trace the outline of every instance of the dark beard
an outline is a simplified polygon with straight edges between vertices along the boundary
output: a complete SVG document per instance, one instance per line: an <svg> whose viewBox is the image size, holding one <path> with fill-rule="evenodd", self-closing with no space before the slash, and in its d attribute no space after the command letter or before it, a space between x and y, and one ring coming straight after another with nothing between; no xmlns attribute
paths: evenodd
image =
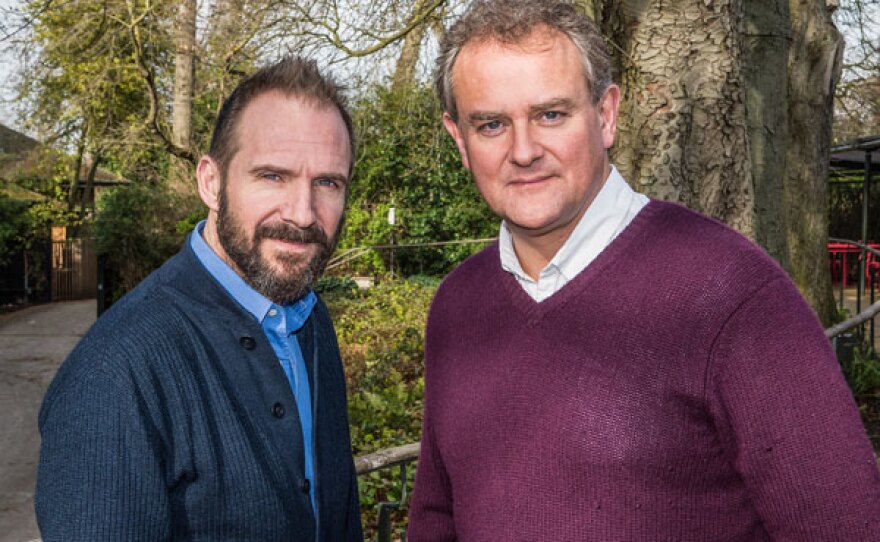
<svg viewBox="0 0 880 542"><path fill-rule="evenodd" d="M219 210L217 220L218 240L228 256L237 267L244 280L263 296L277 304L283 305L296 301L306 294L311 285L319 277L335 247L342 224L342 219L332 238L328 238L322 229L315 224L303 229L285 223L263 224L258 225L251 241L228 207L224 188L219 199ZM305 263L302 256L286 254L276 256L282 268L277 273L259 251L263 239L275 239L300 243L311 243L317 245L318 252Z"/></svg>

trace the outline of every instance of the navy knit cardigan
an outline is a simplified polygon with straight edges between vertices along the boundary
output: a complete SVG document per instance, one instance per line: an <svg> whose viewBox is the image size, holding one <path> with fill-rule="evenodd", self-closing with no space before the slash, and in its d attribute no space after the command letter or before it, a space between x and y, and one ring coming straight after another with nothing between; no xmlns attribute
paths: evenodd
<svg viewBox="0 0 880 542"><path fill-rule="evenodd" d="M298 336L312 384L314 407L318 521L311 514L308 484L304 477L302 436L296 405L285 374L258 323L217 284L196 258L187 242L182 250L98 320L60 368L45 397L39 419L42 440L35 502L39 526L45 540L86 541L168 540L337 541L362 540L356 479L351 453L343 372L333 326L321 301Z"/></svg>

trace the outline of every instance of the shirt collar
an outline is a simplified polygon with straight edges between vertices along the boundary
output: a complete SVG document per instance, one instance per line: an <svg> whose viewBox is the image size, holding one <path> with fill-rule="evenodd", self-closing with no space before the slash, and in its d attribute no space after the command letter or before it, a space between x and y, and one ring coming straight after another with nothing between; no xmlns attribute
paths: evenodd
<svg viewBox="0 0 880 542"><path fill-rule="evenodd" d="M567 282L584 269L583 261L590 262L596 254L584 254L584 247L589 243L595 248L591 252L599 252L606 247L618 232L621 221L638 195L625 181L613 164L608 178L568 238L540 274L539 278L555 272L560 274ZM502 222L499 234L499 250L503 269L524 281L535 282L522 268L514 249L512 237L505 222Z"/></svg>
<svg viewBox="0 0 880 542"><path fill-rule="evenodd" d="M261 324L271 309L284 311L287 330L288 334L296 331L304 325L310 314L316 302L316 296L310 288L307 294L295 302L285 305L276 304L255 290L224 261L214 251L206 242L202 236L205 224L204 220L197 224L190 237L190 244L196 256L212 277L226 290L229 295L254 317Z"/></svg>

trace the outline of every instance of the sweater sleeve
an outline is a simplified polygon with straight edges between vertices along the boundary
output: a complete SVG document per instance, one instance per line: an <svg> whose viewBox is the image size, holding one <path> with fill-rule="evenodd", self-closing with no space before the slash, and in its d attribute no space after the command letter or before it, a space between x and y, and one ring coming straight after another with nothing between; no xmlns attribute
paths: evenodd
<svg viewBox="0 0 880 542"><path fill-rule="evenodd" d="M707 398L711 406L721 442L749 492L753 506L774 541L832 540L865 541L880 539L880 473L852 397L819 322L790 280L779 278L768 283L743 302L728 319L716 339L707 371Z"/></svg>
<svg viewBox="0 0 880 542"><path fill-rule="evenodd" d="M143 400L128 380L96 363L87 370L68 372L52 384L41 409L39 425L42 440L35 498L37 519L44 541L153 541L169 539L171 526L168 501L156 442L150 436L148 419L142 410Z"/></svg>
<svg viewBox="0 0 880 542"><path fill-rule="evenodd" d="M410 506L409 517L408 539L414 542L436 542L456 540L453 512L453 499L450 482L434 439L429 412L427 407L423 420L422 438L412 501Z"/></svg>

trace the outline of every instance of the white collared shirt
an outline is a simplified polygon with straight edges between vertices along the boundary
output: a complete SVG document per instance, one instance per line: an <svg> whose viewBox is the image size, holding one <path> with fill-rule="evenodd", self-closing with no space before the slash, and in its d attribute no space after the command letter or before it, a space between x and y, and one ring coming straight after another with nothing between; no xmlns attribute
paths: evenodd
<svg viewBox="0 0 880 542"><path fill-rule="evenodd" d="M568 238L544 269L540 272L537 282L524 272L514 249L513 240L506 224L502 222L499 235L499 247L502 268L515 276L518 282L535 301L540 302L557 292L592 262L631 222L649 200L646 196L633 191L613 165L610 175Z"/></svg>

